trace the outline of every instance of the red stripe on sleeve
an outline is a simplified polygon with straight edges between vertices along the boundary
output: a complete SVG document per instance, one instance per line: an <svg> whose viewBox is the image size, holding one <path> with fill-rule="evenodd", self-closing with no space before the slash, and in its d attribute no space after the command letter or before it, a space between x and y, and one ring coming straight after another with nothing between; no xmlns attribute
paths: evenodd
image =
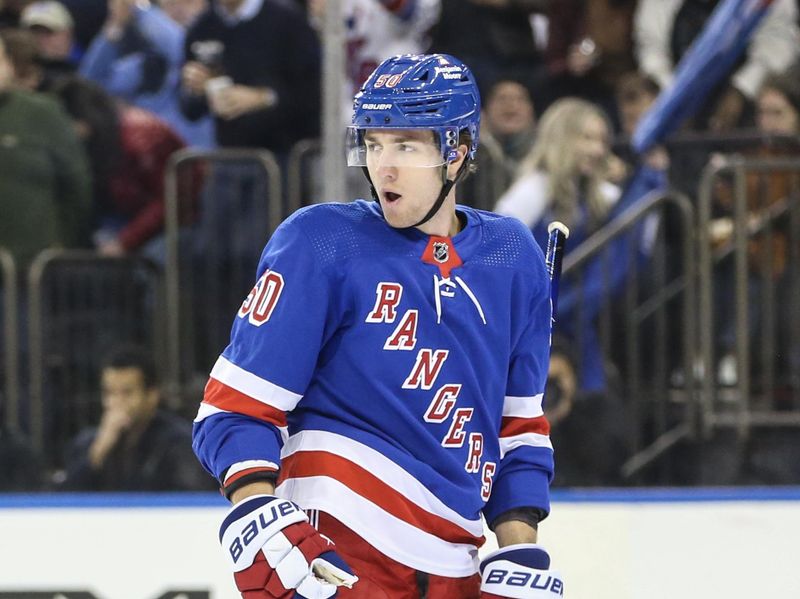
<svg viewBox="0 0 800 599"><path fill-rule="evenodd" d="M484 537L476 537L457 525L440 516L430 513L408 500L399 492L382 481L370 472L347 459L324 451L300 451L283 459L281 465L281 473L278 484L287 479L320 476L327 476L340 482L356 493L375 504L387 512L419 529L452 543L463 543L481 546L485 541Z"/></svg>
<svg viewBox="0 0 800 599"><path fill-rule="evenodd" d="M542 435L549 435L550 431L550 424L544 415L534 418L503 417L500 432L500 437L508 437L528 433L534 433Z"/></svg>
<svg viewBox="0 0 800 599"><path fill-rule="evenodd" d="M285 412L255 399L213 378L210 378L205 389L203 402L223 410L253 417L280 427L286 426L286 416Z"/></svg>

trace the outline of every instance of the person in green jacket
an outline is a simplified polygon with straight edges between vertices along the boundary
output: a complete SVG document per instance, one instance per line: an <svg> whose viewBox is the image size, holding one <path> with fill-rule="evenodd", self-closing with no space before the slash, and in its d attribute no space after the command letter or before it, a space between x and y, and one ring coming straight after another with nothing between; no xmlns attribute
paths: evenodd
<svg viewBox="0 0 800 599"><path fill-rule="evenodd" d="M56 101L44 95L14 89L14 69L0 35L0 246L10 251L17 263L18 269L23 270L41 250L53 247L75 247L83 244L90 224L90 172L87 158L70 120Z"/></svg>

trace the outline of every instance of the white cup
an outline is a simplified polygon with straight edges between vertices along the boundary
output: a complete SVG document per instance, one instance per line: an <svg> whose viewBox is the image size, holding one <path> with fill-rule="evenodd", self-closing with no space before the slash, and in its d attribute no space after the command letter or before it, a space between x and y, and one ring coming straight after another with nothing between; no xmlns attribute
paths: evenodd
<svg viewBox="0 0 800 599"><path fill-rule="evenodd" d="M234 85L233 80L227 76L217 76L206 81L204 89L212 110L217 113L222 92Z"/></svg>

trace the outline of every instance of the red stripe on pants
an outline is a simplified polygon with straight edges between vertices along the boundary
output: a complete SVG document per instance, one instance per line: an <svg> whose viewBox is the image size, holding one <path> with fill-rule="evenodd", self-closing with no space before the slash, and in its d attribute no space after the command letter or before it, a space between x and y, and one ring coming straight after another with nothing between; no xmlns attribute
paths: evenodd
<svg viewBox="0 0 800 599"><path fill-rule="evenodd" d="M351 591L341 586L337 596L343 599L420 599L415 570L387 557L339 521L325 513L319 512L318 530L333 540L336 545L336 551L350 566L359 579ZM473 576L462 578L452 578L430 575L426 599L479 599L480 577L477 573Z"/></svg>

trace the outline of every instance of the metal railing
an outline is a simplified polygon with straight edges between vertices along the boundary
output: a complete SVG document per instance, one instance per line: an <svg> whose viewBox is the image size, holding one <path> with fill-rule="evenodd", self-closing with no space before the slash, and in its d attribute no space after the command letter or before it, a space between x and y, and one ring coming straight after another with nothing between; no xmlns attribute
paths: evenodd
<svg viewBox="0 0 800 599"><path fill-rule="evenodd" d="M295 143L289 154L286 171L287 200L290 213L302 206L311 204L319 201L319 180L314 175L313 165L317 164L316 173L319 174L321 163L321 141L317 139L307 139Z"/></svg>
<svg viewBox="0 0 800 599"><path fill-rule="evenodd" d="M612 315L613 298L605 296L597 318L602 348L606 356L613 355L613 341L621 341L622 356L616 357L622 391L632 421L630 445L631 455L621 468L623 478L632 477L681 440L692 435L695 427L692 369L695 324L694 247L693 233L694 211L688 198L678 192L653 192L624 212L565 257L563 268L564 277L577 276L595 259L601 260L606 290L612 269L626 268L621 314ZM643 285L637 264L638 242L633 240L634 228L647 225L654 217L660 220L648 266L648 282ZM674 231L669 231L680 253L674 272L669 272L667 246L664 229L664 216L668 208L675 209ZM609 248L612 243L627 235L632 235L624 264L610 264ZM673 389L674 372L683 373L682 389ZM670 324L676 316L681 320L677 336ZM577 305L578 319L584 307L580 298ZM673 355L677 345L678 358L670 362L668 356ZM670 331L680 341L670 344ZM643 354L651 357L650 363L643 365ZM643 346L643 338L648 340L647 352ZM645 438L644 430L652 431Z"/></svg>
<svg viewBox="0 0 800 599"><path fill-rule="evenodd" d="M227 344L233 313L253 284L259 255L268 238L284 217L281 172L273 154L265 150L241 149L221 149L212 151L182 150L172 156L166 173L166 228L167 250L166 266L167 346L167 389L175 396L183 390L203 384L214 359ZM198 202L181 196L179 184L187 172L189 179L205 176Z"/></svg>
<svg viewBox="0 0 800 599"><path fill-rule="evenodd" d="M160 363L162 343L161 335L163 318L159 311L162 305L160 275L156 266L142 258L104 258L91 251L51 250L42 251L32 263L28 275L29 327L28 326L30 435L35 448L53 459L77 431L97 421L100 411L98 375L104 357L111 348L122 343L137 343L149 348Z"/></svg>
<svg viewBox="0 0 800 599"><path fill-rule="evenodd" d="M8 427L15 431L20 427L19 407L19 394L20 390L19 371L19 342L18 289L18 281L16 265L12 255L5 248L0 248L0 286L2 313L2 328L3 342L2 351L4 384L3 388L4 400L4 410L3 415Z"/></svg>
<svg viewBox="0 0 800 599"><path fill-rule="evenodd" d="M800 255L800 158L745 158L741 156L719 157L704 170L700 186L698 223L700 290L699 322L701 359L704 371L700 408L703 433L708 438L716 428L735 428L740 439L747 438L754 426L800 427L800 375L797 354L800 348ZM726 350L721 346L720 313L730 302L734 306L732 322L735 339L732 356L735 360L734 380L724 381L717 376L718 354ZM723 242L712 238L713 206L721 185L732 189L729 239ZM778 238L785 240L786 262L782 273L778 272L775 244ZM722 298L721 283L731 280L733 289ZM783 371L778 371L778 358L783 360ZM776 189L776 181L782 181L783 189ZM779 385L783 391L780 398L776 392Z"/></svg>

